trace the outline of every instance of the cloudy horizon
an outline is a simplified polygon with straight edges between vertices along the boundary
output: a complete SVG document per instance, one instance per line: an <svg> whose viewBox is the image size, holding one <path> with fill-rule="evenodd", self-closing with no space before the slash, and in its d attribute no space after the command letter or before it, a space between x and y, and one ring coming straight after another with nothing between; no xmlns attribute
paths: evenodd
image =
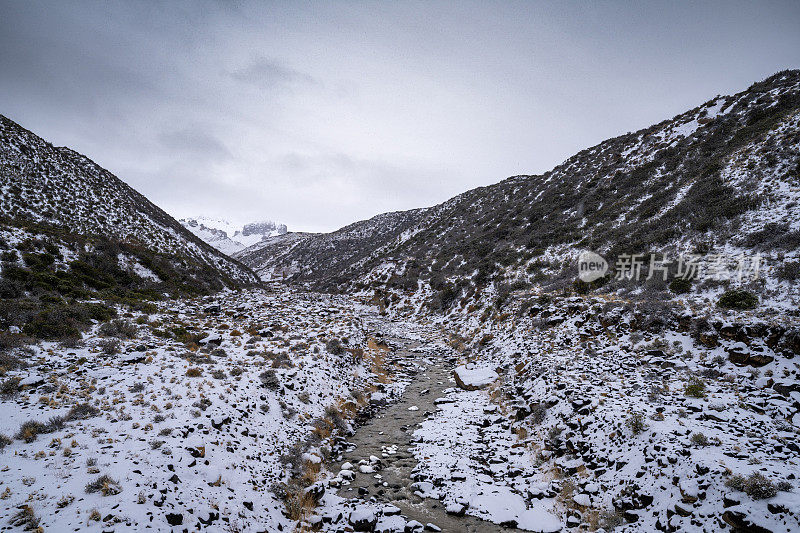
<svg viewBox="0 0 800 533"><path fill-rule="evenodd" d="M583 148L666 119L719 95L738 92L780 70L800 67L800 5L792 2L618 3L319 3L183 2L179 3L25 2L0 0L0 113L56 145L70 146L108 169L177 218L202 214L241 223L266 218L287 224L292 231L329 231L383 212L434 205L474 187L492 184L512 175L543 173Z"/></svg>

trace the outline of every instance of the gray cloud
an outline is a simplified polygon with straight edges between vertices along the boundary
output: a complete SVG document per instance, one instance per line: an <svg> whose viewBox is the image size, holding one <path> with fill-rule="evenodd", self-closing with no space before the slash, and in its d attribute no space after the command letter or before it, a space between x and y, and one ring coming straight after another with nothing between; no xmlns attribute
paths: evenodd
<svg viewBox="0 0 800 533"><path fill-rule="evenodd" d="M161 134L159 138L164 147L174 151L190 154L196 157L200 157L205 159L224 160L232 157L230 152L221 141L209 133L200 129L190 129L186 129L169 131Z"/></svg>
<svg viewBox="0 0 800 533"><path fill-rule="evenodd" d="M246 67L236 70L230 73L231 77L239 81L269 89L281 86L306 84L311 85L317 85L318 83L311 75L294 69L283 64L272 58L262 56L254 60Z"/></svg>
<svg viewBox="0 0 800 533"><path fill-rule="evenodd" d="M157 2L88 1L66 2L0 0L0 112L58 145L67 145L90 157L176 216L204 213L239 220L271 218L300 230L330 230L384 211L433 205L472 187L494 183L510 175L543 172L579 150L608 138L658 122L721 93L736 92L781 69L800 67L800 3L713 1L699 3L425 2L379 3L287 3L191 1Z"/></svg>

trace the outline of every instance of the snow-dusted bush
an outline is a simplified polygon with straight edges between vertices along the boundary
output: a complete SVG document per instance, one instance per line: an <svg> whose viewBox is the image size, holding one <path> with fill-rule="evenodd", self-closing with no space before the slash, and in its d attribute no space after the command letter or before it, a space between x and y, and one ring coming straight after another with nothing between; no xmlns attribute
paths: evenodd
<svg viewBox="0 0 800 533"><path fill-rule="evenodd" d="M686 386L685 391L685 395L690 397L699 398L703 398L705 395L706 387L706 383L700 378L695 376L691 378Z"/></svg>
<svg viewBox="0 0 800 533"><path fill-rule="evenodd" d="M744 492L753 499L765 499L773 497L777 494L778 490L774 483L760 472L753 472L750 476L746 477L739 474L731 476L726 482L726 486L735 490Z"/></svg>
<svg viewBox="0 0 800 533"><path fill-rule="evenodd" d="M31 420L23 423L17 433L16 438L24 441L28 443L33 442L37 438L39 434L44 432L45 425L37 421Z"/></svg>
<svg viewBox="0 0 800 533"><path fill-rule="evenodd" d="M627 425L636 436L646 430L649 427L645 421L645 416L643 412L637 411L633 411L630 415L626 422Z"/></svg>
<svg viewBox="0 0 800 533"><path fill-rule="evenodd" d="M105 323L100 326L99 331L100 334L108 337L113 337L125 339L131 339L136 337L138 333L138 328L132 323L122 319L117 319Z"/></svg>
<svg viewBox="0 0 800 533"><path fill-rule="evenodd" d="M116 339L104 339L98 343L98 346L102 352L106 355L113 355L119 353L120 349L120 342Z"/></svg>
<svg viewBox="0 0 800 533"><path fill-rule="evenodd" d="M260 374L259 377L263 386L268 389L273 390L278 390L280 387L280 381L276 373L273 369L267 369Z"/></svg>
<svg viewBox="0 0 800 533"><path fill-rule="evenodd" d="M18 512L13 515L10 521L11 525L17 527L21 527L27 531L36 531L42 529L39 527L40 519L35 514L32 508L28 505L23 505Z"/></svg>
<svg viewBox="0 0 800 533"><path fill-rule="evenodd" d="M16 394L19 390L19 384L22 378L18 376L14 376L6 379L0 382L0 395L5 396L10 396Z"/></svg>
<svg viewBox="0 0 800 533"><path fill-rule="evenodd" d="M535 424L541 424L546 418L548 409L546 404L542 403L537 403L531 407L531 421Z"/></svg>
<svg viewBox="0 0 800 533"><path fill-rule="evenodd" d="M746 290L729 290L722 294L718 302L719 307L727 309L743 310L754 309L758 304L758 297Z"/></svg>
<svg viewBox="0 0 800 533"><path fill-rule="evenodd" d="M86 403L81 403L83 404L78 404L71 408L65 417L66 420L77 420L86 419L91 417L96 416L100 413L99 409L93 406Z"/></svg>
<svg viewBox="0 0 800 533"><path fill-rule="evenodd" d="M344 352L344 348L339 340L340 339L332 339L327 341L325 347L328 352L334 355L342 355Z"/></svg>
<svg viewBox="0 0 800 533"><path fill-rule="evenodd" d="M87 493L95 493L99 492L104 496L108 496L118 494L123 490L119 482L104 474L100 476L86 485L85 489Z"/></svg>

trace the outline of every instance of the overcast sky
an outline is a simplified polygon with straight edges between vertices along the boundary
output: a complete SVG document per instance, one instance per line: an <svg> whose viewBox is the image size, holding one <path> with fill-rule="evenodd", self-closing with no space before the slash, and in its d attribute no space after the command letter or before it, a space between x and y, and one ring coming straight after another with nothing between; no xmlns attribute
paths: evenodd
<svg viewBox="0 0 800 533"><path fill-rule="evenodd" d="M291 230L328 231L377 213L432 205L473 187L494 183L510 175L543 173L579 150L609 138L669 118L716 95L737 92L779 70L800 67L800 2L576 2L572 3L508 2L322 2L41 2L0 0L0 112L55 144L72 147L107 168L176 217L198 214L224 217L235 223L267 218L288 224Z"/></svg>

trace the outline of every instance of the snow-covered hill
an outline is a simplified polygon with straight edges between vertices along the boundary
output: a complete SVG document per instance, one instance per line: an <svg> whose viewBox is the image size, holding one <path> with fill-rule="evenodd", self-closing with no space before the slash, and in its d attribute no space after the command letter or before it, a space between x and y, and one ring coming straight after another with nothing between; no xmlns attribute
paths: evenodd
<svg viewBox="0 0 800 533"><path fill-rule="evenodd" d="M256 272L264 281L283 280L290 277L296 273L296 263L282 264L281 259L292 253L295 248L307 240L320 235L315 233L297 232L290 232L269 237L233 254L233 256L246 264L253 264Z"/></svg>
<svg viewBox="0 0 800 533"><path fill-rule="evenodd" d="M350 290L349 296L276 288L197 294L236 284L226 269L247 269L206 244L111 175L74 153L52 147L10 122L3 122L0 243L0 510L6 527L53 530L354 531L615 531L796 532L800 526L800 334L797 303L800 272L800 71L780 73L735 96L719 97L676 118L583 151L543 176L515 176L493 186L469 191L433 208L380 215L329 234L285 233L266 237L234 254L266 280L287 279L320 288ZM675 270L643 262L638 279L614 276L620 254L651 252L695 255L703 266L727 267L726 258L762 256L760 276L674 280ZM608 257L612 271L594 281L576 280L575 254L590 248ZM242 236L269 234L269 224L242 227ZM203 224L230 239L223 222ZM165 299L162 292L194 296Z"/></svg>
<svg viewBox="0 0 800 533"><path fill-rule="evenodd" d="M289 234L276 238L266 240L236 254L237 258L260 274L263 279L284 278L303 280L311 280L333 276L346 271L352 264L358 264L365 259L373 252L394 239L402 236L403 232L417 222L425 211L420 209L401 212L384 213L367 220L354 223L331 233L318 234L302 233Z"/></svg>
<svg viewBox="0 0 800 533"><path fill-rule="evenodd" d="M54 146L4 116L0 116L0 204L2 237L8 242L22 240L46 228L63 233L120 242L157 253L171 255L177 260L193 264L227 280L224 284L253 283L255 279L249 270L216 250L187 231L175 220L121 180L86 157L67 148Z"/></svg>
<svg viewBox="0 0 800 533"><path fill-rule="evenodd" d="M237 226L224 219L204 216L190 217L180 219L180 223L195 235L217 249L230 256L271 237L287 234L287 228L285 224L278 224L272 221L266 221L250 223L243 226Z"/></svg>
<svg viewBox="0 0 800 533"><path fill-rule="evenodd" d="M672 276L681 257L698 256L705 269L722 266L733 271L738 258L760 257L760 281L748 289L780 308L794 305L800 261L800 71L782 71L736 95L719 96L691 110L643 130L614 138L582 151L543 175L518 175L491 186L473 189L435 207L385 215L308 239L288 253L273 257L241 255L243 261L258 271L268 264L271 269L291 271L293 280L327 290L385 290L416 291L421 287L431 287L430 296L444 296L448 305L491 285L518 284L549 291L596 290L604 281L603 291L658 294L668 298L667 284L649 275L650 253L671 261ZM610 264L610 273L592 286L573 286L577 277L577 256L586 249L600 253ZM633 284L617 278L619 259L636 253L644 256L643 274L649 283ZM742 283L740 278L726 284L715 278L708 283L699 281L681 289L701 298ZM358 227L358 239L347 237Z"/></svg>
<svg viewBox="0 0 800 533"><path fill-rule="evenodd" d="M204 299L173 299L144 314L135 311L124 327L94 327L79 345L66 350L56 343L37 344L12 354L0 349L6 369L0 401L0 515L5 529L12 519L22 529L52 531L292 531L296 517L289 517L275 488L295 481L286 474L306 448L309 427L333 420L340 427L329 439L349 431L356 414L368 408L368 393L380 384L371 373L362 321L345 298L245 290L222 292ZM233 329L227 310L238 312ZM41 395L51 395L53 402L39 402Z"/></svg>

